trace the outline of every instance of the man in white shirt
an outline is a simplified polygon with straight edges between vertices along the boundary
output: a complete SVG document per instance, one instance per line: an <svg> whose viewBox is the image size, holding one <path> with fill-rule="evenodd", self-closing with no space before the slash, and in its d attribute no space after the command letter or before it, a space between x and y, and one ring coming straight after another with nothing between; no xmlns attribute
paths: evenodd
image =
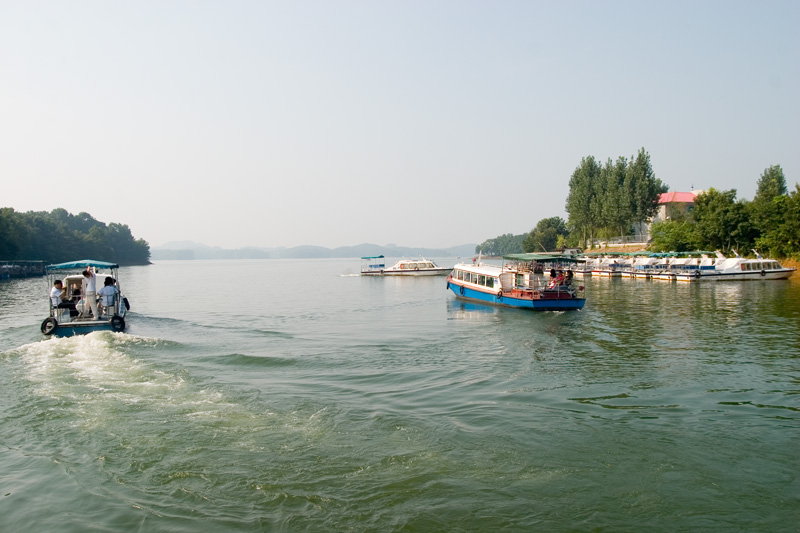
<svg viewBox="0 0 800 533"><path fill-rule="evenodd" d="M84 302L88 302L92 311L93 319L98 321L99 317L97 302L96 281L96 275L90 266L83 273L84 278L83 281L83 288Z"/></svg>
<svg viewBox="0 0 800 533"><path fill-rule="evenodd" d="M52 307L62 309L70 309L70 316L75 316L77 313L75 303L68 301L63 301L64 292L63 291L63 284L61 280L55 280L54 285L50 291L50 296Z"/></svg>

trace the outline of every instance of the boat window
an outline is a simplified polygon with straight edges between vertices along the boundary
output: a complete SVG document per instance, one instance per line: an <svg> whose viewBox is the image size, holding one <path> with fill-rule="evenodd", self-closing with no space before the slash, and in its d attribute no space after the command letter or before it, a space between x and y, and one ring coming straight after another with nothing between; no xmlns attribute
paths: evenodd
<svg viewBox="0 0 800 533"><path fill-rule="evenodd" d="M486 276L484 275L479 275L478 278L478 284L481 285L485 286L486 284Z"/></svg>
<svg viewBox="0 0 800 533"><path fill-rule="evenodd" d="M492 277L487 277L486 280L486 286L490 288L493 288L494 286L494 278Z"/></svg>

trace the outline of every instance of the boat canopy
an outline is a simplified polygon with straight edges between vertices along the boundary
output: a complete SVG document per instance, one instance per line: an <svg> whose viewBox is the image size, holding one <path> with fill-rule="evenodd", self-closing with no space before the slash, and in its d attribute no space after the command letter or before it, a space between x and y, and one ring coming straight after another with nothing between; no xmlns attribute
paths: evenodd
<svg viewBox="0 0 800 533"><path fill-rule="evenodd" d="M86 259L87 260L82 260L57 264L47 266L46 271L59 270L72 270L91 267L99 269L115 269L119 268L119 265L115 263Z"/></svg>
<svg viewBox="0 0 800 533"><path fill-rule="evenodd" d="M362 260L379 259L384 258L384 255L378 255L376 256L366 256L361 258Z"/></svg>
<svg viewBox="0 0 800 533"><path fill-rule="evenodd" d="M568 255L550 254L524 253L514 254L503 255L504 259L519 261L537 261L541 262L554 261L571 262L576 263L585 261L583 259Z"/></svg>

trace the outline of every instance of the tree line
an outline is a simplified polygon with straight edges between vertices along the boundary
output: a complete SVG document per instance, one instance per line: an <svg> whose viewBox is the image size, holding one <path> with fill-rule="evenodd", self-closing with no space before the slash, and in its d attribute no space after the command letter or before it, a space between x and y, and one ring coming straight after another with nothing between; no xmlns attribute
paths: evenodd
<svg viewBox="0 0 800 533"><path fill-rule="evenodd" d="M670 188L656 178L647 152L643 148L632 158L621 157L601 163L593 156L584 157L571 176L565 208L569 216L566 222L560 217L542 218L529 233L518 235L508 234L484 241L475 250L489 256L523 252L550 251L567 247L591 248L595 240L628 235L647 226L658 211L659 196ZM734 250L745 253L754 247L764 254L780 258L800 254L800 184L789 194L783 172L779 165L768 167L759 179L757 192L753 201L736 200L736 190L718 191L712 188L696 197L693 209L678 218L654 223L650 229L651 242L648 248L653 251Z"/></svg>
<svg viewBox="0 0 800 533"><path fill-rule="evenodd" d="M793 191L788 191L784 174L779 164L766 168L758 180L756 193L753 200L736 199L737 191L733 189L721 191L712 188L699 195L695 200L693 209L687 214L654 223L651 229L652 238L650 249L654 251L676 251L709 250L736 251L745 254L754 248L763 255L778 258L800 256L800 186L796 183Z"/></svg>
<svg viewBox="0 0 800 533"><path fill-rule="evenodd" d="M127 225L116 223L106 224L96 220L89 214L84 212L74 215L61 208L57 208L50 212L17 212L12 208L0 208L0 260L43 260L48 263L56 263L84 259L93 259L127 265L149 264L150 253L149 244L142 239L135 239Z"/></svg>

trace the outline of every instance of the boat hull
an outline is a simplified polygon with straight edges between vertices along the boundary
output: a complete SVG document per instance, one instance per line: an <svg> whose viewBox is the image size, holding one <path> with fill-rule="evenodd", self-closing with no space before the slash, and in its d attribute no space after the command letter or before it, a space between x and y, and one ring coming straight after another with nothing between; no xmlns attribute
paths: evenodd
<svg viewBox="0 0 800 533"><path fill-rule="evenodd" d="M434 268L436 269L399 270L386 269L380 270L362 270L360 275L367 276L405 276L409 277L426 276L437 276L446 275L450 273L452 269L448 268Z"/></svg>
<svg viewBox="0 0 800 533"><path fill-rule="evenodd" d="M122 316L116 315L110 318L95 321L90 319L64 320L60 321L53 317L43 320L41 327L42 333L47 336L60 337L68 337L87 334L99 331L124 332L126 328L126 323Z"/></svg>
<svg viewBox="0 0 800 533"><path fill-rule="evenodd" d="M783 269L781 270L769 270L761 272L756 271L744 272L705 272L697 279L701 280L716 281L742 281L751 280L755 281L762 280L779 280L788 279L794 273L795 269Z"/></svg>
<svg viewBox="0 0 800 533"><path fill-rule="evenodd" d="M502 295L478 290L459 284L454 281L449 281L447 287L459 299L474 301L497 306L544 311L556 311L579 310L585 306L585 298L578 298L570 296L566 292L554 293L552 297L530 298L524 298L504 293Z"/></svg>

